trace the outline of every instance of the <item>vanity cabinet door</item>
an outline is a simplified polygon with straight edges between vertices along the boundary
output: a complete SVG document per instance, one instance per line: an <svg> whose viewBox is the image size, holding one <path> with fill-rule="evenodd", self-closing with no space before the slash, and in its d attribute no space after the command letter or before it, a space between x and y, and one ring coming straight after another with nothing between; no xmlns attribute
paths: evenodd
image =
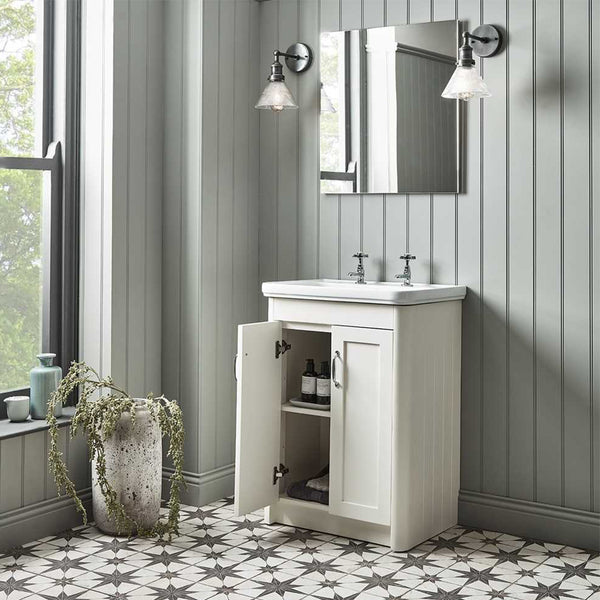
<svg viewBox="0 0 600 600"><path fill-rule="evenodd" d="M386 525L390 524L391 468L393 331L352 327L332 327L332 366L330 452L330 513L341 516Z"/></svg>
<svg viewBox="0 0 600 600"><path fill-rule="evenodd" d="M234 510L236 515L243 515L277 502L279 486L273 482L274 468L279 465L280 450L282 363L281 355L276 349L281 339L282 327L280 322L263 322L238 326L238 350L236 367L237 385L236 449L235 470L235 491Z"/></svg>

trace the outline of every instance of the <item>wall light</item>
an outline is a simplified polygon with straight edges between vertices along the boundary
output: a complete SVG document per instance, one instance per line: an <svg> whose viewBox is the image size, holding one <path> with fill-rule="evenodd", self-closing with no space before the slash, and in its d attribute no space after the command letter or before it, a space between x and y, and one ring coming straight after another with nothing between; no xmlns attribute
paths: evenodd
<svg viewBox="0 0 600 600"><path fill-rule="evenodd" d="M492 57L500 51L502 44L501 32L493 25L481 25L472 32L463 32L463 43L459 50L459 56L457 67L441 95L445 98L465 100L490 97L491 93L476 69L473 53L480 57Z"/></svg>
<svg viewBox="0 0 600 600"><path fill-rule="evenodd" d="M291 92L285 83L285 77L283 74L283 67L278 58L284 57L289 70L295 73L301 73L307 70L311 66L313 59L313 55L311 50L306 44L300 43L296 43L289 47L285 53L278 50L273 51L275 59L271 66L271 73L268 78L268 83L255 106L256 109L269 109L276 113L287 109L297 109L298 106Z"/></svg>

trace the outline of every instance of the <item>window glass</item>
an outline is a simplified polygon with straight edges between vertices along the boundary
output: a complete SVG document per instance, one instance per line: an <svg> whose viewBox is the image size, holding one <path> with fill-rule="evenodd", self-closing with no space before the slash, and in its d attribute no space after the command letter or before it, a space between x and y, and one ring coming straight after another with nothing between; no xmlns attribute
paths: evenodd
<svg viewBox="0 0 600 600"><path fill-rule="evenodd" d="M42 189L44 174L40 171L33 171L0 169L0 391L4 391L28 387L28 372L35 363L35 357L41 350L42 284Z"/></svg>
<svg viewBox="0 0 600 600"><path fill-rule="evenodd" d="M0 156L39 156L41 152L43 73L43 3L39 0L0 0Z"/></svg>

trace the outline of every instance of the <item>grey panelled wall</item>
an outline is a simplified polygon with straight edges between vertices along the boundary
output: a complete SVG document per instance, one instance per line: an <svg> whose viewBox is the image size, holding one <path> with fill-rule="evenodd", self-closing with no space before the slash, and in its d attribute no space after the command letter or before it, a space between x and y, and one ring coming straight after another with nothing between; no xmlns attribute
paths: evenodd
<svg viewBox="0 0 600 600"><path fill-rule="evenodd" d="M236 325L258 319L258 114L253 108L262 78L258 69L259 4L252 0L167 0L164 5L165 41L165 146L164 150L162 380L164 394L180 400L186 418L185 465L188 487L186 501L200 503L232 492L235 424L235 387L232 374L232 361L236 345Z"/></svg>
<svg viewBox="0 0 600 600"><path fill-rule="evenodd" d="M49 431L37 432L0 440L0 552L12 547L75 525L80 519L75 514L70 498L57 498L57 490L52 477L47 468L47 453L49 446ZM87 459L87 448L85 440L81 437L71 440L65 427L59 430L59 447L67 463L71 477L85 504L89 498L89 465Z"/></svg>
<svg viewBox="0 0 600 600"><path fill-rule="evenodd" d="M0 440L0 515L13 510L29 506L42 501L57 498L57 491L52 476L47 469L47 451L49 447L49 431L40 431L20 436ZM64 456L77 489L82 490L89 486L86 441L82 438L70 439L67 428L61 428L59 435L59 447ZM78 460L81 455L85 460Z"/></svg>
<svg viewBox="0 0 600 600"><path fill-rule="evenodd" d="M111 375L135 397L161 393L161 251L163 127L163 5L161 1L114 0L110 2L83 2L83 10L82 153L81 228L82 232L80 312L80 357L106 375Z"/></svg>
<svg viewBox="0 0 600 600"><path fill-rule="evenodd" d="M368 278L390 280L402 268L397 257L408 248L418 257L413 272L416 281L466 284L470 289L464 304L461 485L465 495L460 518L475 524L495 524L563 538L554 525L532 526L542 504L563 507L566 521L580 520L588 531L577 538L583 543L600 546L600 214L600 53L600 8L594 0L272 0L261 4L261 72L266 74L271 50L301 39L317 50L319 31L458 18L472 27L487 21L505 28L509 42L505 52L482 63L482 71L494 97L466 106L464 133L465 157L464 193L457 195L410 195L318 196L318 68L287 79L302 108L297 112L260 115L260 280L314 277L342 277L354 266L352 255L358 248L369 252ZM505 496L534 517L526 524L502 520L491 503ZM266 316L266 303L261 302L261 316Z"/></svg>
<svg viewBox="0 0 600 600"><path fill-rule="evenodd" d="M396 91L398 109L397 114L397 165L398 181L404 182L404 190L409 189L416 192L424 192L456 190L457 175L456 162L456 106L439 95L438 90L444 88L454 70L454 65L432 59L396 52L397 80L403 82Z"/></svg>

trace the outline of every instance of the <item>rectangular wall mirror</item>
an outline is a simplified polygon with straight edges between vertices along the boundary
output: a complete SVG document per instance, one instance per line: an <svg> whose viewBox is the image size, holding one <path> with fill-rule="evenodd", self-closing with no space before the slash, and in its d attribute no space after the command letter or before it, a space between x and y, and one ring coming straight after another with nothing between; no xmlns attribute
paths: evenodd
<svg viewBox="0 0 600 600"><path fill-rule="evenodd" d="M320 43L321 105L320 124L321 193L457 193L460 185L459 112L458 100L442 99L441 93L454 71L457 56L459 28L457 20L430 23L322 33Z"/></svg>

